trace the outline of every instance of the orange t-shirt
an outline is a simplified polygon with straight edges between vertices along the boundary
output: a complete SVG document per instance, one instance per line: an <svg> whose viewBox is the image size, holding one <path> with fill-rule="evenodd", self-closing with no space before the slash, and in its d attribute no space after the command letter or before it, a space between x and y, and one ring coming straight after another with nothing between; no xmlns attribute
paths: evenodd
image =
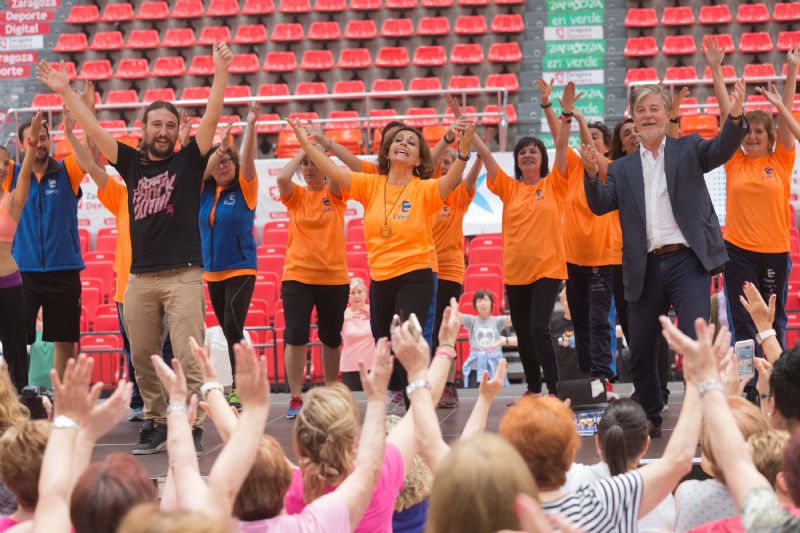
<svg viewBox="0 0 800 533"><path fill-rule="evenodd" d="M474 186L471 194L467 192L466 186L462 183L455 188L449 199L450 206L445 205L435 216L432 230L436 254L438 258L438 274L441 279L463 284L465 270L463 244L463 222L464 216L475 194Z"/></svg>
<svg viewBox="0 0 800 533"><path fill-rule="evenodd" d="M77 195L81 182L86 174L78 164L74 155L70 154L63 161L68 176L73 190L73 193ZM10 191L12 181L14 172L14 161L10 159L7 161L8 167L8 171L3 187L6 192ZM38 182L40 182L44 175L34 173Z"/></svg>
<svg viewBox="0 0 800 533"><path fill-rule="evenodd" d="M246 205L251 210L255 210L257 204L258 190L258 179L257 175L250 181L245 180L240 171L238 176L239 182ZM257 273L256 269L229 269L213 272L203 272L204 279L209 282L220 282L237 276L256 275ZM216 207L220 195L225 189L217 186L215 192L215 199L209 217L210 226L213 226Z"/></svg>
<svg viewBox="0 0 800 533"><path fill-rule="evenodd" d="M364 231L366 240L371 279L379 281L390 279L412 271L432 267L432 256L435 252L432 233L433 217L445 205L440 196L438 181L434 179L422 180L415 177L403 187L388 184L388 176L352 172L348 196L364 205ZM392 230L388 237L381 236L381 229L385 224Z"/></svg>
<svg viewBox="0 0 800 533"><path fill-rule="evenodd" d="M553 173L542 179L535 185L527 185L507 175L503 170L498 168L494 179L488 181L488 188L503 200L502 228L504 251L504 283L510 285L528 285L542 278L567 279L567 273L564 247L563 218L563 203L567 190L567 181Z"/></svg>
<svg viewBox="0 0 800 533"><path fill-rule="evenodd" d="M621 263L621 245L617 248L612 247L614 225L620 226L617 211L599 217L589 209L585 194L584 183L584 167L581 159L572 149L568 149L567 164L568 187L564 203L564 222L565 256L568 263L583 266L603 266ZM553 173L559 173L554 166Z"/></svg>
<svg viewBox="0 0 800 533"><path fill-rule="evenodd" d="M346 202L343 197L334 195L327 186L319 191L310 191L304 187L294 184L292 195L288 199L280 198L290 215L287 252L284 265L283 280L291 280L313 285L340 285L349 283L344 230L344 217Z"/></svg>
<svg viewBox="0 0 800 533"><path fill-rule="evenodd" d="M361 173L370 174L379 174L379 167L377 163L369 161L361 161ZM434 178L438 178L442 177L442 169L440 163L436 168L432 177Z"/></svg>
<svg viewBox="0 0 800 533"><path fill-rule="evenodd" d="M116 274L116 284L114 302L124 303L124 296L130 271L132 256L129 223L128 194L126 186L114 177L109 176L105 188L98 188L97 199L114 215L118 235L117 237L113 269Z"/></svg>
<svg viewBox="0 0 800 533"><path fill-rule="evenodd" d="M795 157L795 150L789 151L779 141L774 152L763 158L753 158L745 156L739 149L724 166L726 174L726 226L724 236L725 240L743 249L760 253L781 253L790 251L790 236L789 231L791 178Z"/></svg>

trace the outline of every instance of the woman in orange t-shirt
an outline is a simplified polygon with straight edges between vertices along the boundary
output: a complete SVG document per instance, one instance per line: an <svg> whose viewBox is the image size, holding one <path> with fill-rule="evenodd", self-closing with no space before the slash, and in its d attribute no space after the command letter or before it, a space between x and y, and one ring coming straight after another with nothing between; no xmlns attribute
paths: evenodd
<svg viewBox="0 0 800 533"><path fill-rule="evenodd" d="M432 231L433 217L446 202L460 180L474 138L475 124L471 125L462 135L458 159L451 167L448 174L439 180L431 180L434 170L428 146L419 130L408 125L393 130L393 138L382 143L379 159L379 174L364 174L342 169L310 142L305 131L297 121L289 119L288 123L293 128L302 148L317 167L331 180L341 186L348 196L364 205L364 227L374 299L371 303L376 339L389 336L390 325L394 314L406 318L414 313L421 325L425 323L433 293L432 254L434 250ZM395 365L389 388L388 402L391 412L401 407L404 402L404 389L407 384L406 374L401 365Z"/></svg>
<svg viewBox="0 0 800 533"><path fill-rule="evenodd" d="M730 311L730 325L736 341L753 339L760 343L763 339L751 319L741 302L744 283L751 283L757 287L767 302L772 294L776 295L775 315L772 334L776 334L780 344L784 345L785 298L790 256L790 199L791 177L795 158L794 137L783 116L779 116L776 129L771 115L761 110L754 110L744 114L750 126L739 151L724 165L726 177L726 223L724 238L729 260L725 267L725 288ZM703 52L712 71L715 93L719 102L721 125L730 112L729 96L722 77L722 64L724 53L713 38L704 42ZM783 105L791 109L794 99L800 54L800 46L787 53L788 70L783 95Z"/></svg>

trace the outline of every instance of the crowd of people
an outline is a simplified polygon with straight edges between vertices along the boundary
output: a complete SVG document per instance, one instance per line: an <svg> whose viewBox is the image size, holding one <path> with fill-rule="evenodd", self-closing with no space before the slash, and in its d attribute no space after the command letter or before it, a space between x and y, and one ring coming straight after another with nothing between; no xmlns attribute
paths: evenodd
<svg viewBox="0 0 800 533"><path fill-rule="evenodd" d="M276 177L278 190L290 220L282 287L286 373L291 398L285 417L293 420L294 464L266 428L271 398L265 360L245 340L244 326L258 273L253 225L260 181L255 168L257 105L250 106L241 154L231 142L231 123L215 139L233 53L221 42L213 47L214 77L205 111L197 127L170 102L154 101L143 111L141 144L136 149L116 141L96 119L92 84L77 92L65 73L42 61L37 78L64 99L64 133L74 152L62 162L50 158L50 132L40 113L18 130L23 161L3 163L0 199L0 335L4 361L0 376L0 475L5 485L0 531L430 531L797 531L800 512L800 351L785 346L785 299L789 268L789 189L800 126L792 115L800 48L789 50L785 90L756 88L779 112L778 124L764 111L742 112L747 86L739 80L729 94L720 71L725 56L713 38L703 46L722 112L720 134L712 139L678 135L678 114L685 89L674 96L660 86L642 85L631 90L630 118L612 128L586 119L575 105L581 96L569 82L558 99L561 115L553 112L552 84L539 79L540 102L556 146L552 163L542 139L524 136L513 147L514 172L502 170L489 146L493 132L478 136L476 124L447 96L455 120L432 148L417 128L395 121L384 127L376 164L354 156L310 122L286 119L301 148ZM79 336L81 255L76 222L81 180L87 174L97 183L99 200L114 214L119 236L115 255L116 301L131 377L100 403L100 383L91 384L93 359L74 355ZM560 371L549 323L564 280L580 372L613 391L612 302L630 347L634 395L609 404L597 428L597 465L574 463L579 438L569 403L558 398ZM503 278L509 315L491 316L497 294L480 290L474 297L475 316L458 310L465 277L462 222L484 168L487 188L502 201ZM27 386L28 354L41 308L44 340L54 342L52 426L29 420L15 393ZM133 455L169 453L169 473L160 501L143 465L124 453L90 464L92 447L131 406L143 422ZM443 437L434 408L458 406L454 375L458 332L463 325L470 332L471 350L463 370L475 369L480 391L460 440L451 446ZM663 407L660 335L684 357L685 396L678 421L660 459L641 465L652 438L661 437ZM484 434L490 406L507 381L503 346L517 346L525 375L526 391L501 417L499 436ZM343 214L348 199L363 204L369 280L348 278ZM206 347L204 281L224 337L233 380L227 391ZM316 313L325 385L302 392L313 309ZM702 175L724 164L727 183L726 229L723 235ZM729 327L709 327L711 276L723 270L730 309ZM205 417L210 415L225 444L205 480L198 469ZM740 384L733 341L758 341L757 378ZM706 480L681 482L690 470L699 440ZM568 147L573 119L580 130L580 151ZM366 413L361 423L352 390L366 397ZM678 326L664 316L673 306ZM387 426L386 414L404 415Z"/></svg>

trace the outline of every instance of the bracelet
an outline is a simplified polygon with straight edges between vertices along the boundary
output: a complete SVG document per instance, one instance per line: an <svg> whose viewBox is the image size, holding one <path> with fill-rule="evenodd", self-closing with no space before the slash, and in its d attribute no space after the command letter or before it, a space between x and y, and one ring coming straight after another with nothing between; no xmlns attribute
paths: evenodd
<svg viewBox="0 0 800 533"><path fill-rule="evenodd" d="M437 348L439 349L444 348L448 348L452 350L453 350L454 353L456 350L455 346L451 345L453 344L445 343L440 343Z"/></svg>
<svg viewBox="0 0 800 533"><path fill-rule="evenodd" d="M725 391L720 381L716 378L713 378L702 381L698 383L698 392L701 399L707 392L716 390L717 391Z"/></svg>
<svg viewBox="0 0 800 533"><path fill-rule="evenodd" d="M177 412L188 413L188 408L185 404L179 403L170 403L167 407L167 413L172 413Z"/></svg>
<svg viewBox="0 0 800 533"><path fill-rule="evenodd" d="M79 429L79 425L76 421L71 418L64 415L57 415L53 421L53 429Z"/></svg>
<svg viewBox="0 0 800 533"><path fill-rule="evenodd" d="M742 116L741 114L737 116L729 115L729 118L734 121L738 120L742 118Z"/></svg>
<svg viewBox="0 0 800 533"><path fill-rule="evenodd" d="M563 115L562 115L559 117L559 121L562 123L567 124L571 123L572 119L573 118Z"/></svg>
<svg viewBox="0 0 800 533"><path fill-rule="evenodd" d="M552 103L550 102L546 103L548 104L540 104L540 106L542 109L546 109L552 107Z"/></svg>
<svg viewBox="0 0 800 533"><path fill-rule="evenodd" d="M462 156L459 150L457 158L462 161L469 161L471 154L472 153L468 153L466 156Z"/></svg>
<svg viewBox="0 0 800 533"><path fill-rule="evenodd" d="M561 116L569 118L572 118L574 114L573 112L566 112L562 110L561 115Z"/></svg>
<svg viewBox="0 0 800 533"><path fill-rule="evenodd" d="M672 123L677 124L680 122L680 118L678 117L673 117L675 118L671 118L668 120Z"/></svg>
<svg viewBox="0 0 800 533"><path fill-rule="evenodd" d="M452 139L448 139L446 134L442 137L446 144L452 144L455 140L455 135Z"/></svg>
<svg viewBox="0 0 800 533"><path fill-rule="evenodd" d="M224 388L222 384L218 382L208 382L201 385L200 392L202 399L206 401L208 393L212 390L217 390L224 394Z"/></svg>
<svg viewBox="0 0 800 533"><path fill-rule="evenodd" d="M442 356L447 358L451 361L454 361L456 357L456 353L451 353L444 351L438 350L438 348L434 355L435 356Z"/></svg>
<svg viewBox="0 0 800 533"><path fill-rule="evenodd" d="M29 139L27 145L31 148L36 148L38 143L34 141Z"/></svg>
<svg viewBox="0 0 800 533"><path fill-rule="evenodd" d="M426 379L421 379L410 383L405 390L407 398L411 398L412 394L418 389L422 388L426 388L431 389L431 383Z"/></svg>

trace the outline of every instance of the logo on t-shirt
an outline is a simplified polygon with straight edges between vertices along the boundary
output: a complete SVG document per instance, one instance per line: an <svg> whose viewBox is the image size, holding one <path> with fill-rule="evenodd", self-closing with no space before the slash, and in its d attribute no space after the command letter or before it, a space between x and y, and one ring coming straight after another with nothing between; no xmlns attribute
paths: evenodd
<svg viewBox="0 0 800 533"><path fill-rule="evenodd" d="M55 194L58 194L57 183L56 179L51 178L47 180L48 189L45 191L45 195L47 196Z"/></svg>
<svg viewBox="0 0 800 533"><path fill-rule="evenodd" d="M228 206L232 206L231 207L236 205L236 200L235 193L232 192L227 195L224 201L224 205Z"/></svg>
<svg viewBox="0 0 800 533"><path fill-rule="evenodd" d="M495 347L492 345L499 339L499 335L495 327L478 326L473 335L475 341L476 347L485 351L492 351Z"/></svg>
<svg viewBox="0 0 800 533"><path fill-rule="evenodd" d="M134 191L133 200L134 216L134 220L139 220L160 212L166 210L172 215L172 207L169 203L174 189L176 174L170 174L168 170L163 173L152 177L142 177L138 182Z"/></svg>
<svg viewBox="0 0 800 533"><path fill-rule="evenodd" d="M537 189L535 192L534 201L540 201L544 200L544 196L543 191L542 189Z"/></svg>
<svg viewBox="0 0 800 533"><path fill-rule="evenodd" d="M322 206L322 211L323 213L332 212L333 210L330 199L326 196L322 198L321 202L323 207Z"/></svg>
<svg viewBox="0 0 800 533"><path fill-rule="evenodd" d="M762 178L766 180L776 179L776 174L773 168L769 166L768 166L763 169L763 173Z"/></svg>
<svg viewBox="0 0 800 533"><path fill-rule="evenodd" d="M404 200L401 204L401 212L406 213L410 211L412 207L412 205L410 201Z"/></svg>

